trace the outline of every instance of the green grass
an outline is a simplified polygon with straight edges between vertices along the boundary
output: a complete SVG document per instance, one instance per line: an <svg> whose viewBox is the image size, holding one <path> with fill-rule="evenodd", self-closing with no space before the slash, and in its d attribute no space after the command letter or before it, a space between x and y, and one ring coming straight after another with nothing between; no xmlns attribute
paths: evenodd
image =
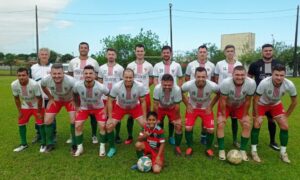
<svg viewBox="0 0 300 180"><path fill-rule="evenodd" d="M13 149L19 144L19 139L16 110L10 88L10 83L16 78L4 76L0 78L0 98L1 102L0 106L1 120L0 132L1 136L0 155L0 175L1 179L36 179L40 178L45 179L55 178L68 179L115 179L119 178L124 179L132 178L137 179L141 178L145 179L164 178L181 179L185 178L196 179L214 178L221 179L236 179L240 178L245 179L298 179L300 174L300 155L299 150L300 126L298 119L300 112L298 106L289 119L289 126L290 124L288 151L292 163L289 165L282 163L279 158L279 153L272 150L268 147L269 137L265 120L260 134L259 153L264 162L260 164L255 163L252 161L243 163L237 166L231 165L226 162L221 162L216 158L210 160L204 156L204 147L199 145L200 123L197 121L194 132L194 155L190 158L180 157L176 157L171 146L167 144L165 153L166 165L161 174L157 175L150 173L141 173L130 170L131 165L137 161L133 144L128 146L123 145L117 145L117 155L111 159L106 157L102 158L98 158L98 145L92 145L90 138L91 134L89 122L88 120L85 125L84 144L85 151L82 156L75 158L70 155L69 150L69 146L64 143L69 136L69 125L66 112L62 111L57 117L58 135L58 142L55 150L49 154L42 154L38 152L39 148L39 144L31 145L26 151L19 153L13 153ZM225 134L225 146L226 150L232 149L232 141L230 127L230 121L228 121ZM29 143L35 134L33 118L27 127L27 139ZM122 125L121 133L123 140L127 137L126 124L123 120ZM292 79L299 90L300 79ZM135 135L137 135L139 127L135 122ZM288 104L289 98L285 97L284 102L286 108ZM277 126L277 132L276 139L279 143L279 130ZM182 146L185 151L185 140L183 139ZM241 129L239 125L239 134Z"/></svg>

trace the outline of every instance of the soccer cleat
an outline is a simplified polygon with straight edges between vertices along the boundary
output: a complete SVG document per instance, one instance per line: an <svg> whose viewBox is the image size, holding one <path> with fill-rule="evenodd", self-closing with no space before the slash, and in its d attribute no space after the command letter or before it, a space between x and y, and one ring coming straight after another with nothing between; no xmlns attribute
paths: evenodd
<svg viewBox="0 0 300 180"><path fill-rule="evenodd" d="M131 138L129 138L125 140L124 143L126 145L128 145L132 143L133 141L133 139Z"/></svg>
<svg viewBox="0 0 300 180"><path fill-rule="evenodd" d="M105 144L102 144L101 142L99 149L99 156L102 157L106 155L105 148Z"/></svg>
<svg viewBox="0 0 300 180"><path fill-rule="evenodd" d="M213 157L214 155L214 153L212 149L207 149L205 152L208 157Z"/></svg>
<svg viewBox="0 0 300 180"><path fill-rule="evenodd" d="M110 148L107 154L108 157L112 158L116 153L116 149L114 148Z"/></svg>
<svg viewBox="0 0 300 180"><path fill-rule="evenodd" d="M257 151L253 151L251 152L252 158L255 162L256 162L260 163L261 161L260 157L258 155Z"/></svg>
<svg viewBox="0 0 300 180"><path fill-rule="evenodd" d="M271 148L276 151L279 151L280 149L277 143L275 141L274 143L270 143L269 146Z"/></svg>
<svg viewBox="0 0 300 180"><path fill-rule="evenodd" d="M49 153L55 149L54 145L52 144L50 144L46 146L46 148L45 153Z"/></svg>
<svg viewBox="0 0 300 180"><path fill-rule="evenodd" d="M115 141L116 144L121 144L122 142L121 138L118 136L116 136Z"/></svg>
<svg viewBox="0 0 300 180"><path fill-rule="evenodd" d="M207 139L206 135L202 135L201 133L200 140L200 144L205 145L207 144Z"/></svg>
<svg viewBox="0 0 300 180"><path fill-rule="evenodd" d="M218 148L219 147L217 141L214 145L215 148Z"/></svg>
<svg viewBox="0 0 300 180"><path fill-rule="evenodd" d="M20 152L26 149L27 147L28 149L28 145L27 144L25 145L21 145L14 149L13 151L16 152Z"/></svg>
<svg viewBox="0 0 300 180"><path fill-rule="evenodd" d="M176 146L175 149L175 155L177 156L181 156L182 154L181 150L179 146Z"/></svg>
<svg viewBox="0 0 300 180"><path fill-rule="evenodd" d="M93 144L97 144L98 142L98 140L96 136L92 136L92 142Z"/></svg>
<svg viewBox="0 0 300 180"><path fill-rule="evenodd" d="M240 151L242 158L242 160L245 161L249 161L249 159L247 155L246 151L242 150Z"/></svg>
<svg viewBox="0 0 300 180"><path fill-rule="evenodd" d="M77 149L75 153L74 152L73 156L77 157L81 155L83 152L83 146L84 145L80 144L78 146L77 144Z"/></svg>
<svg viewBox="0 0 300 180"><path fill-rule="evenodd" d="M284 162L290 164L288 163L292 163L291 162L288 157L288 154L286 153L281 154L283 153L280 154L280 159Z"/></svg>
<svg viewBox="0 0 300 180"><path fill-rule="evenodd" d="M77 146L76 145L72 145L71 148L71 152L70 150L71 155L74 155L77 149Z"/></svg>
<svg viewBox="0 0 300 180"><path fill-rule="evenodd" d="M138 168L137 164L135 164L131 166L131 170L138 170Z"/></svg>
<svg viewBox="0 0 300 180"><path fill-rule="evenodd" d="M40 148L39 152L42 153L44 153L46 150L46 145L41 145Z"/></svg>
<svg viewBox="0 0 300 180"><path fill-rule="evenodd" d="M174 145L175 145L175 138L173 137L169 137L169 144Z"/></svg>
<svg viewBox="0 0 300 180"><path fill-rule="evenodd" d="M219 150L219 160L223 160L222 161L226 160L226 155L225 150Z"/></svg>
<svg viewBox="0 0 300 180"><path fill-rule="evenodd" d="M185 156L189 157L190 156L192 155L193 151L191 147L190 147L186 149Z"/></svg>
<svg viewBox="0 0 300 180"><path fill-rule="evenodd" d="M41 140L41 136L37 134L36 135L32 140L32 144L34 144L40 141Z"/></svg>
<svg viewBox="0 0 300 180"><path fill-rule="evenodd" d="M67 138L66 144L71 144L72 142L71 136L68 140Z"/></svg>
<svg viewBox="0 0 300 180"><path fill-rule="evenodd" d="M233 144L233 146L239 149L240 148L240 144L236 141L234 141Z"/></svg>

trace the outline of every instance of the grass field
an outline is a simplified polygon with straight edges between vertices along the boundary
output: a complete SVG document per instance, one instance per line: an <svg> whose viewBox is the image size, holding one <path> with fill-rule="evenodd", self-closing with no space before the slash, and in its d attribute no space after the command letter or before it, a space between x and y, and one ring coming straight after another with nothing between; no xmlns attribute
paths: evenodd
<svg viewBox="0 0 300 180"><path fill-rule="evenodd" d="M0 157L0 179L52 179L56 178L65 179L151 179L159 178L168 179L238 179L300 179L300 155L299 151L300 127L299 118L300 112L299 105L289 119L289 126L290 124L288 151L292 163L289 165L282 162L279 158L279 153L272 150L268 147L269 141L266 120L260 134L259 153L264 163L258 164L252 161L245 162L237 166L231 165L229 163L220 161L215 157L213 160L209 160L204 154L204 147L199 144L199 121L197 122L194 132L194 155L190 158L180 157L176 157L171 146L167 144L165 153L166 165L161 174L157 175L150 173L141 173L130 170L131 165L136 162L136 158L134 145L117 145L117 154L111 159L106 157L102 158L98 158L98 145L93 145L90 138L91 134L89 122L88 120L85 125L84 144L85 152L82 156L75 158L70 155L69 150L69 146L64 143L69 136L69 124L67 120L66 112L64 111L57 116L58 136L58 141L55 151L48 154L43 154L39 153L39 144L30 145L26 151L19 153L15 153L12 151L19 143L19 139L16 110L10 88L10 83L16 78L4 76L0 78L0 101L1 123L0 130L1 134ZM230 127L230 121L228 121L225 136L225 147L227 151L233 148ZM34 136L35 131L32 119L27 127L27 139L29 143ZM126 126L125 120L123 122L121 132L123 140L127 137ZM300 90L300 78L296 79L291 79ZM284 102L286 108L288 104L289 98L285 97ZM139 127L135 122L135 134L137 135ZM279 144L279 130L277 126L277 132L276 139ZM186 147L184 137L182 145L184 151ZM239 125L239 134L241 129Z"/></svg>

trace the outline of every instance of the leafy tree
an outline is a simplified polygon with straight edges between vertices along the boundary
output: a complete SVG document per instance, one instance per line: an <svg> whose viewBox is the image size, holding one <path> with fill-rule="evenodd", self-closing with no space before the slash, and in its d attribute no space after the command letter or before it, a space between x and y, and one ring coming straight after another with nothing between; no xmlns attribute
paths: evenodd
<svg viewBox="0 0 300 180"><path fill-rule="evenodd" d="M5 56L5 54L1 52L0 53L0 60L3 60Z"/></svg>
<svg viewBox="0 0 300 180"><path fill-rule="evenodd" d="M74 58L75 57L70 54L65 54L61 56L60 61L63 63L69 62L70 60Z"/></svg>

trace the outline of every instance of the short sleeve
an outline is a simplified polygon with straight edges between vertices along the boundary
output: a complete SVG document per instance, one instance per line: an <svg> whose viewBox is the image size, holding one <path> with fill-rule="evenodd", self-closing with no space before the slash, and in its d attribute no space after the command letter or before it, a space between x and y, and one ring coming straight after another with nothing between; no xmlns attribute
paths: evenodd
<svg viewBox="0 0 300 180"><path fill-rule="evenodd" d="M97 73L99 73L99 65L97 61L95 60L94 66L96 74Z"/></svg>
<svg viewBox="0 0 300 180"><path fill-rule="evenodd" d="M143 85L139 85L140 93L140 97L144 97L146 94L146 89Z"/></svg>
<svg viewBox="0 0 300 180"><path fill-rule="evenodd" d="M228 81L222 81L222 83L220 85L220 93L225 96L228 96L229 94L229 88L227 87L228 85L226 87L226 82Z"/></svg>
<svg viewBox="0 0 300 180"><path fill-rule="evenodd" d="M68 72L73 72L74 71L73 67L74 61L74 59L70 61L68 68Z"/></svg>
<svg viewBox="0 0 300 180"><path fill-rule="evenodd" d="M186 82L181 86L182 92L187 92L189 88L188 86L189 82L190 81Z"/></svg>
<svg viewBox="0 0 300 180"><path fill-rule="evenodd" d="M288 89L287 89L290 96L292 97L297 96L297 92L295 87L293 83L291 82L289 82Z"/></svg>
<svg viewBox="0 0 300 180"><path fill-rule="evenodd" d="M177 63L178 69L177 73L177 77L179 77L179 78L183 76L181 65Z"/></svg>
<svg viewBox="0 0 300 180"><path fill-rule="evenodd" d="M256 90L256 94L260 95L261 96L263 94L264 90L264 86L265 82L264 84L265 81L262 81L258 86Z"/></svg>
<svg viewBox="0 0 300 180"><path fill-rule="evenodd" d="M14 84L12 82L11 87L13 95L14 96L16 97L19 96L18 91Z"/></svg>
<svg viewBox="0 0 300 180"><path fill-rule="evenodd" d="M247 95L249 96L253 96L255 92L256 88L256 84L254 80L251 79L250 84L249 82L250 85L248 89L247 87Z"/></svg>
<svg viewBox="0 0 300 180"><path fill-rule="evenodd" d="M255 64L253 63L251 63L248 70L248 74L252 76L255 76Z"/></svg>
<svg viewBox="0 0 300 180"><path fill-rule="evenodd" d="M214 70L214 75L219 76L220 72L220 66L219 68L220 64L219 61L216 65L216 66Z"/></svg>
<svg viewBox="0 0 300 180"><path fill-rule="evenodd" d="M155 77L159 77L158 66L157 64L156 64L153 69L153 76Z"/></svg>
<svg viewBox="0 0 300 180"><path fill-rule="evenodd" d="M34 88L34 92L35 96L39 96L38 97L42 95L41 92L41 91L40 87L38 83L35 83Z"/></svg>
<svg viewBox="0 0 300 180"><path fill-rule="evenodd" d="M98 76L100 79L103 79L103 69L100 67L99 69Z"/></svg>
<svg viewBox="0 0 300 180"><path fill-rule="evenodd" d="M175 97L174 99L175 103L180 103L182 100L182 94L180 88L178 87L176 92Z"/></svg>
<svg viewBox="0 0 300 180"><path fill-rule="evenodd" d="M47 82L48 76L44 77L46 78L42 78L41 82L41 86L44 87L48 86L47 85Z"/></svg>
<svg viewBox="0 0 300 180"><path fill-rule="evenodd" d="M191 64L190 62L187 66L185 74L187 75L185 76L191 76Z"/></svg>
<svg viewBox="0 0 300 180"><path fill-rule="evenodd" d="M113 85L113 86L110 92L109 96L113 98L116 98L118 94L118 88L119 88L118 84L117 84Z"/></svg>
<svg viewBox="0 0 300 180"><path fill-rule="evenodd" d="M102 86L102 90L103 94L108 95L109 93L109 89L105 86L101 84Z"/></svg>
<svg viewBox="0 0 300 180"><path fill-rule="evenodd" d="M159 101L159 85L157 85L154 89L153 95L153 99Z"/></svg>
<svg viewBox="0 0 300 180"><path fill-rule="evenodd" d="M153 77L153 67L150 63L149 66L149 72L148 73L149 77Z"/></svg>

